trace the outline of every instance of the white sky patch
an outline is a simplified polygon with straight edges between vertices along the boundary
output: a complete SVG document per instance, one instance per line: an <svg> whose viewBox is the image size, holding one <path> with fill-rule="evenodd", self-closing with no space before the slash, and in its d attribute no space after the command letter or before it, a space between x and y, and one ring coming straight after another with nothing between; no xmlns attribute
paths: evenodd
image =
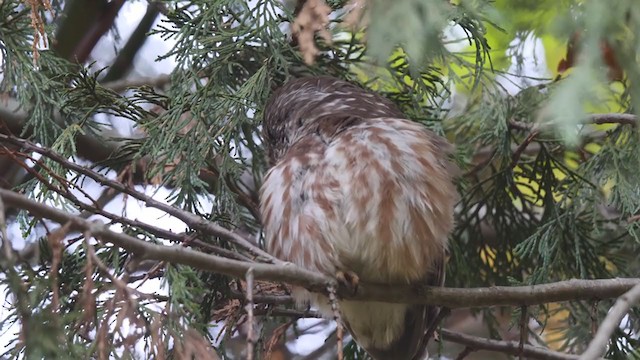
<svg viewBox="0 0 640 360"><path fill-rule="evenodd" d="M464 51L469 45L469 41L467 35L462 26L458 25L454 25L452 26L448 26L444 29L443 34L443 42L448 51L454 52Z"/></svg>
<svg viewBox="0 0 640 360"><path fill-rule="evenodd" d="M299 319L297 322L297 326L302 335L288 342L287 345L288 349L292 352L303 356L311 353L318 348L323 345L328 336L336 329L335 322L322 319L310 318L305 319ZM345 339L345 345L349 339Z"/></svg>
<svg viewBox="0 0 640 360"><path fill-rule="evenodd" d="M147 2L139 1L133 2L125 2L119 14L114 21L121 39L117 42L114 32L109 32L98 41L91 54L92 59L96 61L96 69L102 68L111 64L117 55L117 51L123 47L133 32L144 15L147 7ZM176 66L175 58L171 57L160 61L156 61L158 57L164 55L174 47L175 43L175 39L163 39L158 35L148 36L144 44L136 55L133 64L131 77L151 77L163 74L169 74ZM166 18L164 15L160 14L153 25L152 29L156 27L161 20Z"/></svg>
<svg viewBox="0 0 640 360"><path fill-rule="evenodd" d="M548 81L551 76L546 61L544 46L541 39L530 33L524 40L518 37L511 41L510 48L507 52L507 56L510 56L512 61L506 75L501 75L497 77L497 81L505 88L510 95L514 95L524 88L537 85Z"/></svg>

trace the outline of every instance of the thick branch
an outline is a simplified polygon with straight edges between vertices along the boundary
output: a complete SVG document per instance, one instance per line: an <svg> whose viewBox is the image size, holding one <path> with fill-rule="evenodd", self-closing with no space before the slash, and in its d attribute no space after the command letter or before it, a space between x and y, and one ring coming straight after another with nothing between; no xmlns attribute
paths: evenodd
<svg viewBox="0 0 640 360"><path fill-rule="evenodd" d="M120 146L119 142L100 139L90 135L82 134L76 135L76 146L79 156L87 160L94 162L102 162L107 160L119 150ZM27 121L27 115L24 111L19 109L18 103L13 100L9 99L3 101L4 104L0 105L0 133L22 134L26 137L31 137L31 129L25 128ZM104 84L103 86L117 92L121 92L131 87L147 86L158 87L166 85L170 80L170 75L162 75L153 78L145 77L114 81ZM51 119L59 124L63 123L62 119L58 117Z"/></svg>
<svg viewBox="0 0 640 360"><path fill-rule="evenodd" d="M115 19L120 9L124 5L124 0L114 0L106 4L106 8L101 11L93 24L81 38L79 42L75 46L74 50L69 60L84 63L89 56L99 40L113 25Z"/></svg>
<svg viewBox="0 0 640 360"><path fill-rule="evenodd" d="M102 80L105 82L114 81L122 78L130 69L134 59L147 39L147 34L151 29L159 13L158 7L153 4L148 4L145 14L123 48L120 51L118 55L110 67L108 72Z"/></svg>
<svg viewBox="0 0 640 360"><path fill-rule="evenodd" d="M76 146L78 150L78 154L85 159L94 162L99 162L107 160L117 151L118 147L115 142L105 141L104 139L100 140L92 136L84 134L78 134L76 137ZM12 106L8 108L0 106L0 133L19 134L23 134L27 137L31 136L31 129L25 129L27 118L26 113L20 110L10 110ZM18 104L12 104L17 108ZM59 119L53 119L59 122Z"/></svg>
<svg viewBox="0 0 640 360"><path fill-rule="evenodd" d="M392 286L377 284L360 284L357 294L353 295L348 289L341 288L338 294L343 298L374 300L395 303L433 304L452 308L471 307L536 305L552 302L601 299L619 296L640 282L639 277L630 279L571 280L548 284L531 286L475 288L469 289L402 285ZM243 277L251 267L256 280L280 281L304 287L315 292L326 293L327 285L334 283L334 279L320 274L302 269L290 263L272 264L254 263L229 259L200 252L180 246L165 246L153 244L121 233L115 233L99 222L91 222L60 210L31 200L12 191L0 189L0 196L6 204L27 210L33 215L49 219L62 224L69 222L72 229L79 231L90 231L94 236L134 253L141 259L161 260L236 277ZM253 301L259 301L257 295Z"/></svg>
<svg viewBox="0 0 640 360"><path fill-rule="evenodd" d="M638 119L636 115L632 114L614 113L608 114L593 114L589 116L588 121L593 124L612 124L616 123L619 124L637 126Z"/></svg>

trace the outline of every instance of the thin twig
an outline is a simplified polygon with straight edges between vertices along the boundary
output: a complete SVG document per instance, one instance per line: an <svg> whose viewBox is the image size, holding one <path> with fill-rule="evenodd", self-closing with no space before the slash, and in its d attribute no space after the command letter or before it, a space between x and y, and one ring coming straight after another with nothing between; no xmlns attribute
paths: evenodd
<svg viewBox="0 0 640 360"><path fill-rule="evenodd" d="M157 200L123 184L117 181L112 180L86 167L77 164L70 161L49 149L40 147L29 141L11 136L0 134L0 139L20 146L45 156L63 165L68 169L88 177L105 186L108 186L114 189L131 196L136 199L145 202L146 205L163 211L179 219L192 228L208 234L221 237L241 247L249 252L253 255L273 263L284 263L270 255L243 237L229 230L190 212L177 208Z"/></svg>
<svg viewBox="0 0 640 360"><path fill-rule="evenodd" d="M473 336L460 333L445 329L441 329L440 333L443 339L447 341L465 345L475 351L482 350L498 352L514 356L518 356L520 352L519 343L514 341L503 341ZM525 356L530 359L559 360L578 360L578 355L566 354L540 347L529 345L525 345L522 351Z"/></svg>
<svg viewBox="0 0 640 360"><path fill-rule="evenodd" d="M540 133L539 129L535 128L531 131L531 132L525 139L516 149L513 153L512 155L511 168L515 168L519 161L522 154L525 150L531 143L539 134Z"/></svg>
<svg viewBox="0 0 640 360"><path fill-rule="evenodd" d="M460 352L456 358L456 360L462 360L467 356L473 352L474 352L474 349L471 347L467 346L462 350L464 351Z"/></svg>
<svg viewBox="0 0 640 360"><path fill-rule="evenodd" d="M580 356L580 360L588 360L597 359L604 355L611 337L611 336L631 307L640 302L640 284L637 284L630 290L618 298L599 328L594 338L590 343L586 351Z"/></svg>
<svg viewBox="0 0 640 360"><path fill-rule="evenodd" d="M520 329L519 356L518 354L520 360L524 360L524 345L528 343L528 335L529 331L528 324L529 319L527 306L521 306L520 309L521 313L519 325Z"/></svg>
<svg viewBox="0 0 640 360"><path fill-rule="evenodd" d="M162 87L170 82L170 75L165 74L155 77L139 77L131 79L126 79L113 81L104 83L103 86L116 92L121 92L129 88L144 86L157 87Z"/></svg>
<svg viewBox="0 0 640 360"><path fill-rule="evenodd" d="M610 113L606 114L593 114L588 116L588 121L593 124L616 124L629 125L636 126L638 121L637 116L633 114L615 113Z"/></svg>
<svg viewBox="0 0 640 360"><path fill-rule="evenodd" d="M245 307L247 314L248 329L247 336L247 360L253 360L254 350L254 344L256 340L254 337L254 313L253 292L254 284L253 268L249 268L247 272L245 277L246 281L246 301L247 303Z"/></svg>
<svg viewBox="0 0 640 360"><path fill-rule="evenodd" d="M616 124L636 126L639 118L634 114L616 113L603 113L601 114L589 114L583 123L588 124ZM547 123L543 124L535 123L531 123L514 120L510 120L508 124L510 128L520 130L531 130L536 127L540 127L544 130L552 129L554 123Z"/></svg>
<svg viewBox="0 0 640 360"><path fill-rule="evenodd" d="M281 305L289 305L294 303L293 298L289 295L260 294L254 294L254 303L258 304ZM233 290L230 292L230 296L236 299L240 299L244 298L244 294Z"/></svg>
<svg viewBox="0 0 640 360"><path fill-rule="evenodd" d="M329 296L330 303L333 314L334 320L336 324L337 352L338 360L343 360L343 344L344 330L337 298L336 293L337 288L335 284L331 283L327 288Z"/></svg>
<svg viewBox="0 0 640 360"><path fill-rule="evenodd" d="M451 313L450 309L447 307L442 307L433 321L429 328L427 329L423 343L424 350L426 351L426 347L429 341L435 335L437 335L436 332L440 324L444 319L446 317ZM436 336L436 340L438 339Z"/></svg>

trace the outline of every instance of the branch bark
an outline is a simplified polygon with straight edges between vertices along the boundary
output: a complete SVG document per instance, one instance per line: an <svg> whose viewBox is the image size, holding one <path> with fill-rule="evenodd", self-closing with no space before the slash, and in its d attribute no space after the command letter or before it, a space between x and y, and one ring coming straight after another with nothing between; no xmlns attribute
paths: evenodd
<svg viewBox="0 0 640 360"><path fill-rule="evenodd" d="M116 142L105 141L105 139L100 140L92 136L83 134L76 135L76 144L78 151L78 155L87 160L94 162L99 162L107 160L118 150L118 146ZM27 137L31 136L31 129L25 129L27 118L26 113L18 109L18 104L9 100L9 107L4 107L0 106L0 134L22 134ZM53 120L60 123L57 118ZM15 111L11 109L15 107Z"/></svg>
<svg viewBox="0 0 640 360"><path fill-rule="evenodd" d="M638 118L635 114L617 113L604 113L602 114L592 114L588 115L584 122L586 124L616 124L636 126L638 122ZM524 122L514 120L509 122L509 126L514 129L523 130L532 130L538 126L540 126L540 130L547 130L552 129L553 124L543 124L541 127L539 124Z"/></svg>
<svg viewBox="0 0 640 360"><path fill-rule="evenodd" d="M576 355L566 354L550 350L545 348L528 345L522 346L522 351L518 342L512 341L503 341L478 337L464 334L445 329L441 329L440 334L444 340L465 345L473 351L484 350L498 352L514 356L523 355L530 359L561 360L576 360L580 358Z"/></svg>
<svg viewBox="0 0 640 360"><path fill-rule="evenodd" d="M581 360L590 360L597 359L606 353L608 343L609 343L611 336L631 307L640 302L640 284L637 284L630 290L617 299L617 300L600 326L594 338L590 343L587 349L580 357Z"/></svg>
<svg viewBox="0 0 640 360"><path fill-rule="evenodd" d="M360 284L356 294L345 288L339 288L338 295L343 299L370 300L394 303L431 304L451 308L474 307L535 305L553 302L602 299L617 297L640 283L640 278L616 279L582 280L575 279L540 285L509 287L501 286L482 288L445 288L405 285ZM62 224L69 222L72 230L90 232L96 237L134 253L142 260L160 260L190 266L199 269L242 278L251 267L256 280L262 280L283 282L304 287L314 292L325 293L328 285L335 284L335 279L300 268L290 263L268 264L234 260L204 253L180 246L166 246L153 244L125 234L113 232L101 222L91 222L63 211L29 199L24 196L8 190L0 189L0 196L5 204L26 210L32 215L52 220ZM254 302L258 302L259 296L254 296Z"/></svg>

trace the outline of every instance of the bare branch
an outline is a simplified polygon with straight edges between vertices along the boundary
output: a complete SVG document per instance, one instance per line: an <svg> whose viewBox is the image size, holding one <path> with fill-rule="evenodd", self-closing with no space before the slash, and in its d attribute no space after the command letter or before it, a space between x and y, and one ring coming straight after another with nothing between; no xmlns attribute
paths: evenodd
<svg viewBox="0 0 640 360"><path fill-rule="evenodd" d="M325 292L325 288L333 279L297 267L292 264L279 261L280 265L262 264L228 259L204 253L180 246L164 246L146 242L131 236L111 231L108 227L98 221L91 222L74 215L29 199L24 196L8 190L0 189L0 197L8 204L29 211L32 215L49 219L59 223L71 222L71 230L84 231L90 231L93 235L134 253L139 256L140 260L159 260L191 266L198 269L220 273L236 277L243 277L247 270L253 266L256 279L261 280L283 281L317 290L319 292ZM199 220L206 222L203 218Z"/></svg>
<svg viewBox="0 0 640 360"><path fill-rule="evenodd" d="M431 304L451 308L472 307L533 305L554 302L611 298L619 296L640 282L640 278L595 280L570 280L540 285L510 287L500 286L484 288L444 288L415 285L397 285L392 287L379 284L360 284L356 294L342 286L337 293L343 299L362 299L398 303ZM253 268L255 279L259 280L280 281L301 286L318 293L326 293L327 287L336 281L332 278L300 268L290 263L268 264L234 260L204 253L180 246L165 246L153 244L125 234L113 232L100 222L91 222L60 210L34 201L8 190L0 189L0 196L5 203L29 211L32 215L49 219L62 224L70 221L71 230L89 231L95 236L136 254L141 260L150 259L186 265L202 270L224 274L239 278L243 277L249 269ZM255 295L254 303L261 298Z"/></svg>
<svg viewBox="0 0 640 360"><path fill-rule="evenodd" d="M618 298L614 305L610 310L608 314L600 326L594 338L589 345L587 349L580 357L581 360L589 360L596 359L605 354L611 336L631 307L640 302L640 284L637 284L630 290Z"/></svg>
<svg viewBox="0 0 640 360"><path fill-rule="evenodd" d="M602 114L590 114L584 122L586 124L616 124L636 126L638 121L637 116L633 114L617 113L606 113ZM539 124L531 123L514 120L510 120L508 124L510 128L520 130L532 130L541 125ZM541 129L547 130L551 128L553 124L544 124Z"/></svg>
<svg viewBox="0 0 640 360"><path fill-rule="evenodd" d="M344 356L343 351L343 344L344 330L337 298L336 293L336 284L331 284L328 288L330 305L333 313L333 319L336 324L336 328L337 350L338 360L343 360Z"/></svg>
<svg viewBox="0 0 640 360"><path fill-rule="evenodd" d="M254 345L256 341L254 333L254 308L253 297L254 287L253 274L253 270L251 267L246 273L246 299L247 303L245 308L247 313L248 330L246 338L247 344L247 352L246 356L247 360L253 360L254 350Z"/></svg>
<svg viewBox="0 0 640 360"><path fill-rule="evenodd" d="M613 124L615 123L625 125L629 125L636 126L638 121L637 116L633 114L613 113L607 114L593 114L589 116L589 122L593 124Z"/></svg>
<svg viewBox="0 0 640 360"><path fill-rule="evenodd" d="M613 298L619 296L640 282L640 278L614 278L590 280L574 279L545 284L526 286L497 286L482 288L442 288L417 285L411 286L395 285L394 288L364 283L359 283L357 294L351 297L344 291L339 292L342 298L365 299L376 300L394 303L402 303L431 304L451 308L487 307L492 306L528 306L556 302ZM294 302L292 297L287 295L261 295L254 295L254 303L281 304L290 304ZM235 298L241 295L232 294Z"/></svg>
<svg viewBox="0 0 640 360"><path fill-rule="evenodd" d="M228 240L250 252L254 256L262 258L273 263L283 263L236 233L187 211L182 210L165 203L159 201L119 182L111 179L88 168L77 164L68 160L49 149L40 147L29 141L11 136L0 134L0 139L19 146L47 157L63 165L68 169L84 175L105 186L108 186L114 189L131 196L136 199L145 202L146 205L163 211L177 218L185 223L193 229Z"/></svg>
<svg viewBox="0 0 640 360"><path fill-rule="evenodd" d="M514 356L518 356L521 351L519 343L514 341L503 341L483 338L464 334L445 329L441 329L440 334L444 340L461 344L466 345L465 351L463 351L464 356L473 351L484 350L498 352ZM550 350L545 348L528 345L522 346L522 354L530 359L561 360L577 360L579 356L566 354Z"/></svg>
<svg viewBox="0 0 640 360"><path fill-rule="evenodd" d="M456 360L463 360L463 359L474 351L474 349L468 346L464 348L462 352L460 352L456 358Z"/></svg>
<svg viewBox="0 0 640 360"><path fill-rule="evenodd" d="M126 79L113 81L104 83L103 86L107 88L116 92L121 92L129 88L144 86L158 87L162 87L170 82L170 75L165 74L155 77L139 77L131 79Z"/></svg>

